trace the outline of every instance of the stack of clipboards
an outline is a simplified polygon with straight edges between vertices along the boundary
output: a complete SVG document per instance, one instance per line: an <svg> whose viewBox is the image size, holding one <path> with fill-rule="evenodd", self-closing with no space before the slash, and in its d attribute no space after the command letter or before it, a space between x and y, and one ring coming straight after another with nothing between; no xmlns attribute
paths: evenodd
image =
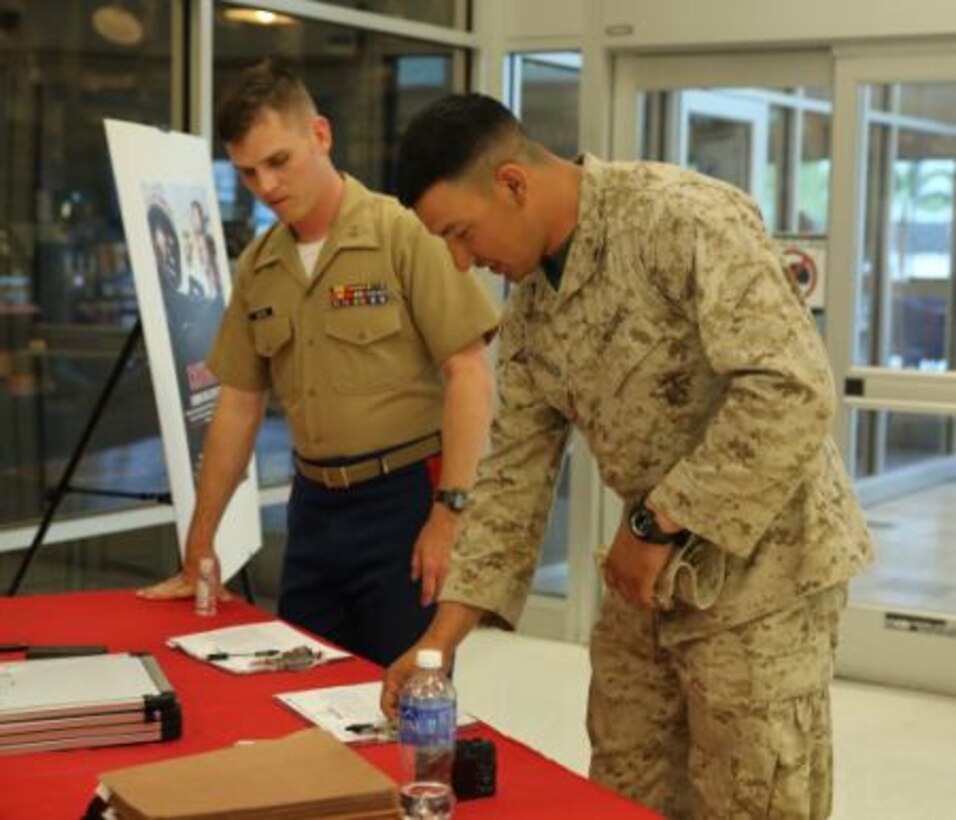
<svg viewBox="0 0 956 820"><path fill-rule="evenodd" d="M182 719L180 703L152 655L119 653L98 655L0 663L0 755L67 748L90 747L170 740L182 736Z"/></svg>

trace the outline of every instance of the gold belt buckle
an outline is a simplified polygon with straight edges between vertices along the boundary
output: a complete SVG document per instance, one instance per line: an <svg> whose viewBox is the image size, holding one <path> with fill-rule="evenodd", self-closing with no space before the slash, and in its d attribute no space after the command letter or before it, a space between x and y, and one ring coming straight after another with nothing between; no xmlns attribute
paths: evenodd
<svg viewBox="0 0 956 820"><path fill-rule="evenodd" d="M327 487L334 488L349 488L348 476L345 466L340 466L335 468L323 467L318 467L321 482Z"/></svg>

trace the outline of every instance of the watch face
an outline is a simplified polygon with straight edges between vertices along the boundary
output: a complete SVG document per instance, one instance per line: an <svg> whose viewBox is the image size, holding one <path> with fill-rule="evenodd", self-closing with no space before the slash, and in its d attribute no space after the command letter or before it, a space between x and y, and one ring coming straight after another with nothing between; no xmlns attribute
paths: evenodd
<svg viewBox="0 0 956 820"><path fill-rule="evenodd" d="M641 507L633 511L630 517L630 527L635 536L641 538L645 538L652 534L656 528L656 522L652 513L645 508Z"/></svg>
<svg viewBox="0 0 956 820"><path fill-rule="evenodd" d="M435 495L436 500L454 512L460 512L464 510L468 502L468 493L462 490L438 490Z"/></svg>
<svg viewBox="0 0 956 820"><path fill-rule="evenodd" d="M628 519L629 527L635 537L646 542L656 544L668 544L676 546L683 546L690 537L690 532L683 530L671 534L665 533L658 527L655 514L640 502L632 511Z"/></svg>

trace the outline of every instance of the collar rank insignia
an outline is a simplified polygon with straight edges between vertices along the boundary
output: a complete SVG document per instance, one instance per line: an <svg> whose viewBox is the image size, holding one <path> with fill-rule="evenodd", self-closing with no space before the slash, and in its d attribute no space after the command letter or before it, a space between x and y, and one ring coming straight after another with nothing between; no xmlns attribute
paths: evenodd
<svg viewBox="0 0 956 820"><path fill-rule="evenodd" d="M333 308L384 305L389 302L389 294L388 289L384 284L374 283L355 283L357 284L339 285L331 287L329 292L330 298L330 304Z"/></svg>

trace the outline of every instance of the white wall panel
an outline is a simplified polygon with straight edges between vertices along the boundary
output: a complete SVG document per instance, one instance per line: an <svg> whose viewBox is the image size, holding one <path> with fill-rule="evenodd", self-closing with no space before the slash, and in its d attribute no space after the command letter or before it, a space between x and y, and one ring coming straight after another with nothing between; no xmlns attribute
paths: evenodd
<svg viewBox="0 0 956 820"><path fill-rule="evenodd" d="M506 33L509 38L564 38L581 35L585 25L584 0L512 0L505 5L505 21Z"/></svg>
<svg viewBox="0 0 956 820"><path fill-rule="evenodd" d="M823 41L956 34L956 2L949 0L806 0L798 3L782 0L669 0L665 4L654 0L603 0L604 28L609 46L633 46L653 48L698 47L721 47L750 44L804 44Z"/></svg>

